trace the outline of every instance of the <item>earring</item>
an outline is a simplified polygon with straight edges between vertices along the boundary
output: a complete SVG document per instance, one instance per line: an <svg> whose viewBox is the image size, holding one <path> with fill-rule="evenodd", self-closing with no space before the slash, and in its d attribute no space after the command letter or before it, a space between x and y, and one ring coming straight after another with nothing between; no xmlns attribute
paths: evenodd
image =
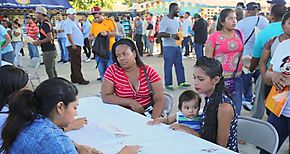
<svg viewBox="0 0 290 154"><path fill-rule="evenodd" d="M55 115L55 118L59 120L63 120L62 119L61 115L57 114L59 115Z"/></svg>

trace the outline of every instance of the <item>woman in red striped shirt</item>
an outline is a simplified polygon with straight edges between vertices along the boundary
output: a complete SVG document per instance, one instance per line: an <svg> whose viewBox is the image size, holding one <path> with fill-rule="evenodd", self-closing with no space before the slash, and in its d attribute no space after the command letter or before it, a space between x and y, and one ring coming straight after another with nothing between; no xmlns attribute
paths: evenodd
<svg viewBox="0 0 290 154"><path fill-rule="evenodd" d="M158 74L152 67L145 65L140 58L139 53L135 44L132 40L128 39L121 39L113 45L112 52L112 57L115 63L109 67L107 69L104 76L104 80L102 82L102 86L101 90L103 102L120 105L124 107L128 108L136 112L143 114L146 108L151 102L151 97L145 73L143 68L145 67L146 73L147 71L149 81L152 86L153 96L153 100L154 104L153 107L152 118L156 118L161 116L163 108L164 102L163 93L163 89L160 76Z"/></svg>

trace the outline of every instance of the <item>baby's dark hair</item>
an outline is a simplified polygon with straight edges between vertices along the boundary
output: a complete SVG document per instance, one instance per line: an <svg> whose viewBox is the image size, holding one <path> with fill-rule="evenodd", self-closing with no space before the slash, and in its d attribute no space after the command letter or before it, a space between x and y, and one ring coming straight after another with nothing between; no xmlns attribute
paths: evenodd
<svg viewBox="0 0 290 154"><path fill-rule="evenodd" d="M179 101L178 108L181 112L183 102L187 102L193 100L197 100L199 107L200 108L201 101L201 97L195 92L191 90L188 90L184 91L179 97Z"/></svg>

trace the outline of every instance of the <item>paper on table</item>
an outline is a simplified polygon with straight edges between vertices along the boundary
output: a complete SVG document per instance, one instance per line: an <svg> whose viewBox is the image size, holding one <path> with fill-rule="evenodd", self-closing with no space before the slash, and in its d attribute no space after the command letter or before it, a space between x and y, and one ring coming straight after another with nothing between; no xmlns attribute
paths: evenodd
<svg viewBox="0 0 290 154"><path fill-rule="evenodd" d="M113 127L102 126L93 122L89 122L88 125L85 126L79 130L75 130L67 132L66 133L70 138L80 144L90 146L95 148L107 154L114 154L116 153L123 148L126 144L126 143L119 138L116 137L117 134L127 134L120 130ZM92 132L90 133L85 133L87 132Z"/></svg>

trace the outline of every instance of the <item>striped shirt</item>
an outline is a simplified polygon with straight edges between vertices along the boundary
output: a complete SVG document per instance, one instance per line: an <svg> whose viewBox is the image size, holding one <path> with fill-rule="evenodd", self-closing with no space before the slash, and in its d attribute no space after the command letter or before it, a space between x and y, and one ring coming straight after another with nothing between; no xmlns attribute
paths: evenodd
<svg viewBox="0 0 290 154"><path fill-rule="evenodd" d="M109 81L111 81L114 85L114 93L119 97L132 99L138 102L143 106L144 106L148 105L151 101L151 97L149 93L149 90L148 85L146 79L145 73L142 68L143 67L139 67L139 74L140 74L138 79L139 83L139 87L137 91L135 91L129 81L129 79L124 69L119 67L115 64L114 64L107 68L107 69L104 75L104 78ZM156 82L161 81L161 79L159 75L153 68L149 66L145 66L148 76L148 78L151 83L155 83Z"/></svg>
<svg viewBox="0 0 290 154"><path fill-rule="evenodd" d="M27 34L27 35L35 40L38 40L37 35L38 37L39 29L35 23L30 23L32 24L27 24L26 28Z"/></svg>
<svg viewBox="0 0 290 154"><path fill-rule="evenodd" d="M185 115L181 112L177 112L176 115L176 120L178 124L181 124L186 126L194 130L199 133L201 133L201 121L202 117L203 116L199 115L198 116L191 119L188 118L184 116Z"/></svg>

